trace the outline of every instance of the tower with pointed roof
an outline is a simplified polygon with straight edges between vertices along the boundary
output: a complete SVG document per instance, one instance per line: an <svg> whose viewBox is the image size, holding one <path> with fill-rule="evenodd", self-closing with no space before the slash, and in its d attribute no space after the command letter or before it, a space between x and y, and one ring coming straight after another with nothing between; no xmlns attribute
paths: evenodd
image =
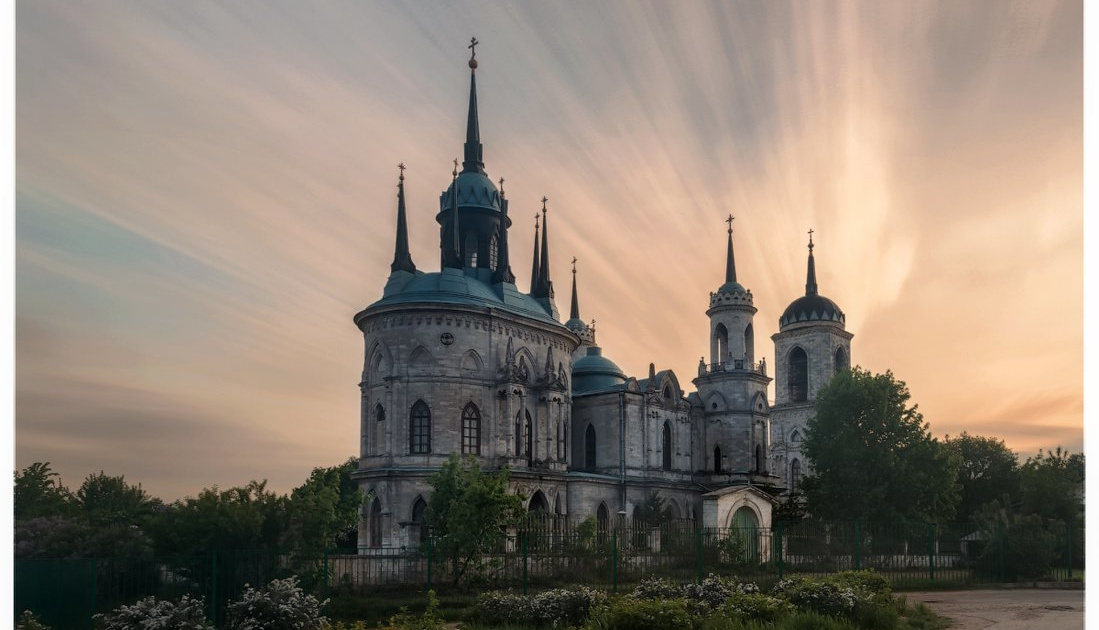
<svg viewBox="0 0 1099 630"><path fill-rule="evenodd" d="M814 255L813 231L809 230L809 239L805 294L791 302L779 319L779 332L772 336L775 349L775 403L771 411L774 443L772 467L782 478L789 494L798 492L802 478L809 473L810 467L801 450L801 443L805 435L805 425L813 413L817 393L838 371L848 369L851 364L851 342L853 334L845 330L846 316L836 303L819 293Z"/></svg>
<svg viewBox="0 0 1099 630"><path fill-rule="evenodd" d="M735 481L765 486L776 485L770 473L769 406L767 398L767 388L771 380L766 374L764 365L755 358L753 318L756 312L752 293L737 281L733 242L732 215L726 221L728 225L727 247L724 283L710 296L707 314L710 324L710 358L700 360L698 375L693 382L697 386L696 412L704 421L700 423L700 448L696 456L700 469L707 471L708 481L716 486Z"/></svg>

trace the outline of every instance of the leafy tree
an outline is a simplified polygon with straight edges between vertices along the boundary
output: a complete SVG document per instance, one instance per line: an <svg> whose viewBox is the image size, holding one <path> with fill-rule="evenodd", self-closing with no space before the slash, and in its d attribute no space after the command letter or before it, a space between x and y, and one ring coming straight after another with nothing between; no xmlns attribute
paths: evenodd
<svg viewBox="0 0 1099 630"><path fill-rule="evenodd" d="M973 522L983 506L1002 499L1005 495L1019 497L1019 468L1016 454L1008 448L1002 440L990 437L974 436L964 432L955 438L946 437L945 444L956 456L959 463L958 480L960 487L960 501L957 508L956 521L961 522Z"/></svg>
<svg viewBox="0 0 1099 630"><path fill-rule="evenodd" d="M930 435L929 428L915 406L907 406L910 396L907 386L890 372L876 375L860 368L839 372L817 395L815 416L808 421L803 451L813 463L814 474L805 480L804 487L808 510L814 517L826 520L908 521L945 521L953 516L958 497L957 462L952 452Z"/></svg>
<svg viewBox="0 0 1099 630"><path fill-rule="evenodd" d="M220 490L216 487L204 489L197 496L178 501L159 513L150 526L158 553L188 555L200 555L212 551L274 549L278 547L285 525L286 498L266 490L266 481L252 481L246 486Z"/></svg>
<svg viewBox="0 0 1099 630"><path fill-rule="evenodd" d="M1055 451L1041 451L1034 457L1027 459L1020 469L1020 513L1025 514L1035 514L1048 521L1059 521L1074 531L1080 531L1083 526L1083 488L1085 468L1084 455L1080 453L1070 453L1058 447Z"/></svg>
<svg viewBox="0 0 1099 630"><path fill-rule="evenodd" d="M428 478L432 491L424 518L431 531L436 552L450 565L450 574L455 586L472 569L479 569L481 556L499 547L506 535L506 528L514 526L520 517L523 505L521 497L508 492L508 471L504 469L495 473L482 471L477 459L471 456L461 459L453 454L439 471Z"/></svg>
<svg viewBox="0 0 1099 630"><path fill-rule="evenodd" d="M324 468L315 468L305 483L292 491L287 504L288 522L285 540L286 545L300 553L316 555L339 547L355 547L358 523L361 518L360 511L364 498L361 488L350 476L358 468L358 460L352 457L339 466Z"/></svg>
<svg viewBox="0 0 1099 630"><path fill-rule="evenodd" d="M14 486L14 516L16 521L45 517L64 516L73 513L73 497L69 489L61 484L59 475L50 468L50 462L36 462L15 473Z"/></svg>
<svg viewBox="0 0 1099 630"><path fill-rule="evenodd" d="M138 525L144 522L151 514L160 501L152 498L138 485L127 484L123 476L109 476L101 472L89 475L75 494L75 503L81 517L93 526L103 526L111 524Z"/></svg>
<svg viewBox="0 0 1099 630"><path fill-rule="evenodd" d="M106 558L111 557L146 558L151 556L151 541L139 527L124 524L94 525L82 519L54 516L23 520L15 523L15 557L85 558Z"/></svg>
<svg viewBox="0 0 1099 630"><path fill-rule="evenodd" d="M672 520L673 516L671 508L663 497L661 497L657 491L653 491L635 508L634 515L634 519L638 524L653 527L657 527Z"/></svg>

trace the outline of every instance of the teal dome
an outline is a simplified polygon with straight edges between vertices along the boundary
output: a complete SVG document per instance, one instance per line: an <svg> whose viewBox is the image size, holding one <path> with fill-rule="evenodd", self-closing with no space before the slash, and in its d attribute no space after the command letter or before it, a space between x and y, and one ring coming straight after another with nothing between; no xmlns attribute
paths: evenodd
<svg viewBox="0 0 1099 630"><path fill-rule="evenodd" d="M572 365L572 391L573 395L602 391L610 389L625 383L627 379L625 373L611 360L602 356L601 347L593 346L588 348L587 355L574 361Z"/></svg>
<svg viewBox="0 0 1099 630"><path fill-rule="evenodd" d="M739 294L746 294L747 290L740 284L734 281L730 281L719 287L717 291L718 293Z"/></svg>
<svg viewBox="0 0 1099 630"><path fill-rule="evenodd" d="M497 187L483 172L467 171L459 174L456 179L440 197L440 211L444 212L449 210L454 202L454 187L457 186L456 202L460 209L478 208L497 212L501 211L500 197Z"/></svg>

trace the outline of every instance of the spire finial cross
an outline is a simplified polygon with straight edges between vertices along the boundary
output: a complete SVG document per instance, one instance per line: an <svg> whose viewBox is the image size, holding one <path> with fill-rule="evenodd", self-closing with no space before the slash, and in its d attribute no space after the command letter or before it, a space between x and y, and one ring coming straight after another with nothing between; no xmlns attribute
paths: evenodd
<svg viewBox="0 0 1099 630"><path fill-rule="evenodd" d="M479 43L475 37L472 37L470 45L468 47L471 51L471 60L475 58L475 48Z"/></svg>
<svg viewBox="0 0 1099 630"><path fill-rule="evenodd" d="M572 273L575 275L577 272L576 264L578 259L574 256L571 262L572 262Z"/></svg>
<svg viewBox="0 0 1099 630"><path fill-rule="evenodd" d="M539 222L540 216L537 212L535 216L536 222L536 230L537 230L539 226Z"/></svg>
<svg viewBox="0 0 1099 630"><path fill-rule="evenodd" d="M546 211L546 204L548 201L548 197L544 196L541 201L542 201L543 206L542 210L544 214Z"/></svg>
<svg viewBox="0 0 1099 630"><path fill-rule="evenodd" d="M458 161L456 157L453 161L454 169L452 173L453 177L457 177L457 173Z"/></svg>
<svg viewBox="0 0 1099 630"><path fill-rule="evenodd" d="M813 248L813 245L812 236L815 230L811 229L808 231L809 237L809 246L810 252Z"/></svg>
<svg viewBox="0 0 1099 630"><path fill-rule="evenodd" d="M399 163L398 167L400 171L400 180L402 180L403 182L404 176L404 171L406 168L402 161L401 163Z"/></svg>
<svg viewBox="0 0 1099 630"><path fill-rule="evenodd" d="M724 221L728 224L728 231L730 235L732 232L732 222L733 222L735 218L733 215L729 214L728 218Z"/></svg>

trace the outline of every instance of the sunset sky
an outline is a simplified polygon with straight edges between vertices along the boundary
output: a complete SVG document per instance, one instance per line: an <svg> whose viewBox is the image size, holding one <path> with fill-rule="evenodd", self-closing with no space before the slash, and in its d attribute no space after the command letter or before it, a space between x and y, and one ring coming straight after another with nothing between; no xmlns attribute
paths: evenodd
<svg viewBox="0 0 1099 630"><path fill-rule="evenodd" d="M299 484L314 466L333 465L358 452L358 384L364 350L351 316L380 297L393 255L397 163L405 163L412 257L422 271L438 270L437 201L464 142L470 36L478 37L480 127L488 176L505 178L512 219L511 266L527 291L535 211L548 196L552 272L559 308L567 314L571 257L578 257L581 314L595 319L603 352L633 376L671 367L689 392L700 355L708 354L707 297L724 281L725 217L733 213L738 279L755 294L756 352L774 366L772 336L783 308L804 292L807 231L813 228L819 289L846 312L854 363L904 379L934 433L994 435L1025 456L1045 447L1083 448L1083 11L1081 2L560 2L80 2L40 0L16 4L16 307L16 467L49 460L71 488L95 470L123 475L166 500L264 478L279 492Z"/></svg>

